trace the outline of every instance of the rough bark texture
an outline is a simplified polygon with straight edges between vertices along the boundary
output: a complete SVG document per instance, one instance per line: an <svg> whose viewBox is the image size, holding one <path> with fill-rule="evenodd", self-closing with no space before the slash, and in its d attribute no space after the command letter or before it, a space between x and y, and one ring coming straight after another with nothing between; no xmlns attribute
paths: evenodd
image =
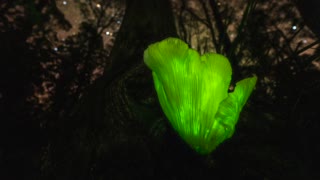
<svg viewBox="0 0 320 180"><path fill-rule="evenodd" d="M159 172L154 172L157 168L157 161L152 154L162 151L167 148L162 145L167 124L159 106L154 90L151 72L143 63L143 52L149 44L171 36L176 36L174 23L169 1L165 0L127 0L125 17L116 39L111 55L112 66L106 69L103 77L98 80L88 91L84 96L72 116L61 120L61 127L54 132L58 135L52 139L48 157L43 166L45 177L51 179L97 179L101 178L122 179L139 179L143 177L152 177Z"/></svg>

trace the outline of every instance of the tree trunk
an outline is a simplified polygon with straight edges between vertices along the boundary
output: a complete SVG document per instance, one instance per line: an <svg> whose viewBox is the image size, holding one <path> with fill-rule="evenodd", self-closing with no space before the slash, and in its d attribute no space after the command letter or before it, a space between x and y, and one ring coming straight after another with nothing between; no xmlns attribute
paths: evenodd
<svg viewBox="0 0 320 180"><path fill-rule="evenodd" d="M66 117L58 121L59 126L50 132L51 138L45 158L43 168L43 176L47 179L103 179L107 178L116 179L140 179L144 177L151 177L157 166L152 154L157 152L162 144L167 123L164 119L154 90L151 72L143 63L143 52L149 44L171 36L176 36L174 21L168 0L126 0L126 11L122 26L119 31L110 57L112 62L112 66L106 69L104 75L92 85L79 103L71 117Z"/></svg>

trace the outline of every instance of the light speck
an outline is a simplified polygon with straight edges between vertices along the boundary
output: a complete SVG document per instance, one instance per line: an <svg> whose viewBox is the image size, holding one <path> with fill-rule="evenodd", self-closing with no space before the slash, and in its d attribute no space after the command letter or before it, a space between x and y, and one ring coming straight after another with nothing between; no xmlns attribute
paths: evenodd
<svg viewBox="0 0 320 180"><path fill-rule="evenodd" d="M292 28L292 30L297 30L297 26L295 25L293 25Z"/></svg>
<svg viewBox="0 0 320 180"><path fill-rule="evenodd" d="M58 48L56 47L54 47L54 51L58 51Z"/></svg>
<svg viewBox="0 0 320 180"><path fill-rule="evenodd" d="M63 3L62 1L63 5L67 5L67 1L63 1Z"/></svg>
<svg viewBox="0 0 320 180"><path fill-rule="evenodd" d="M110 33L109 31L106 31L106 34L107 36L111 34Z"/></svg>
<svg viewBox="0 0 320 180"><path fill-rule="evenodd" d="M97 8L101 8L101 5L100 4L96 4L96 6Z"/></svg>

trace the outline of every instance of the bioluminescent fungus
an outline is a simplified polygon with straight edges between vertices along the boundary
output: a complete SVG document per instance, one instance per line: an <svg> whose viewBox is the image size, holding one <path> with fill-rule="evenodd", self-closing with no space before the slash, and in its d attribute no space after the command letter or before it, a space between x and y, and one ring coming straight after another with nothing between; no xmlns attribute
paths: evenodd
<svg viewBox="0 0 320 180"><path fill-rule="evenodd" d="M181 40L176 38L168 38L164 40L150 45L144 52L144 62L152 71L155 87L162 109L173 127L185 142L191 146L196 151L201 154L207 154L211 152L221 143L232 136L240 113L243 107L255 86L257 80L256 76L244 79L237 83L233 92L228 93L232 72L231 66L227 58L221 55L212 53L208 53L201 56L194 50L188 48L188 45Z"/></svg>

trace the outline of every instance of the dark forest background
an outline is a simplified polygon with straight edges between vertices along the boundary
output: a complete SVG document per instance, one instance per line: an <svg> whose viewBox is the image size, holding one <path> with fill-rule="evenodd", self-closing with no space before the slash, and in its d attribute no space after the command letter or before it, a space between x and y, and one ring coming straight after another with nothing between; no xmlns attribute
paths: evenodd
<svg viewBox="0 0 320 180"><path fill-rule="evenodd" d="M320 179L320 174L317 167L320 157L319 133L320 129L320 112L319 108L320 96L320 45L319 1L313 0L284 1L281 5L272 1L258 0L243 1L238 7L244 9L241 18L236 13L236 6L213 0L199 0L197 6L203 13L203 17L187 6L190 1L147 0L105 1L73 1L81 11L82 21L77 32L62 40L58 37L59 31L68 32L74 24L68 20L58 6L62 1L43 1L23 0L11 1L1 0L0 6L0 179L154 179L312 179ZM203 53L211 49L228 57L233 67L233 82L255 73L259 79L255 90L241 114L234 136L222 144L209 156L201 156L192 151L174 132L163 113L157 99L150 70L143 64L143 52L150 44L168 37L179 37L192 45L193 37L197 37L197 44L194 48ZM288 22L293 25L285 31L274 25L279 22ZM227 29L232 23L236 28L236 37L231 39ZM301 36L310 38L306 44L296 38ZM106 43L105 36L110 34L112 29L113 37ZM109 14L107 9L113 10L114 14ZM203 38L202 33L210 34Z"/></svg>

